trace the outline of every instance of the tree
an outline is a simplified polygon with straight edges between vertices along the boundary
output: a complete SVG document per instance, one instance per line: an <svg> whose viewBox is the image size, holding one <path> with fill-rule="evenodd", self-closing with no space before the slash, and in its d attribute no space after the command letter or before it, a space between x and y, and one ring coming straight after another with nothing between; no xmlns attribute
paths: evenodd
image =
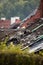
<svg viewBox="0 0 43 65"><path fill-rule="evenodd" d="M1 17L5 17L9 19L10 19L10 17L16 16L20 16L21 19L23 19L29 15L39 4L39 0L0 0L0 19Z"/></svg>

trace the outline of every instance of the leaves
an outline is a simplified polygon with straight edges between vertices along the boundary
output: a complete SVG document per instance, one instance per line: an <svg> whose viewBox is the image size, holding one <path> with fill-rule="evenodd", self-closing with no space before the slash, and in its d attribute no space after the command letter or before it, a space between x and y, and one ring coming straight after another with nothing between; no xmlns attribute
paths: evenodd
<svg viewBox="0 0 43 65"><path fill-rule="evenodd" d="M23 19L29 15L38 5L39 4L39 0L0 0L0 19L1 17L5 17L9 19L11 18L9 17L18 16L22 18L20 19Z"/></svg>

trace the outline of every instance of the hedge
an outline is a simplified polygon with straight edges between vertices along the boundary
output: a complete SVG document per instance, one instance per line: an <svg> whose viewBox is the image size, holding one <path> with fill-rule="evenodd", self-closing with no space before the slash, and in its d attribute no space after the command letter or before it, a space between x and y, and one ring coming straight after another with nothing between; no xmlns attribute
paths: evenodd
<svg viewBox="0 0 43 65"><path fill-rule="evenodd" d="M11 54L7 53L9 54L4 53L0 53L0 65L43 65L43 56L39 55L32 54L30 55L16 54L17 53L13 54L9 53Z"/></svg>
<svg viewBox="0 0 43 65"><path fill-rule="evenodd" d="M8 46L6 46L6 39L5 42L1 42L0 45L0 65L43 65L43 51L38 54L33 54L35 53L29 54L28 55L27 50L23 51L20 50L20 45L17 46L16 44L16 46L12 44L11 44ZM28 51L29 51L29 50L28 49Z"/></svg>

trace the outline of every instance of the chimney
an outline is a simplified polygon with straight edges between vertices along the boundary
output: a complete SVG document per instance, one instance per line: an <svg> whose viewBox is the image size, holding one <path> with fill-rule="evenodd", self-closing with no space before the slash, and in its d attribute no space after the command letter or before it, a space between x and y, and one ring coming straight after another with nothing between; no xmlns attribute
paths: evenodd
<svg viewBox="0 0 43 65"><path fill-rule="evenodd" d="M1 20L6 20L6 18L1 18Z"/></svg>
<svg viewBox="0 0 43 65"><path fill-rule="evenodd" d="M11 25L15 23L17 23L18 20L20 20L20 17L11 17Z"/></svg>

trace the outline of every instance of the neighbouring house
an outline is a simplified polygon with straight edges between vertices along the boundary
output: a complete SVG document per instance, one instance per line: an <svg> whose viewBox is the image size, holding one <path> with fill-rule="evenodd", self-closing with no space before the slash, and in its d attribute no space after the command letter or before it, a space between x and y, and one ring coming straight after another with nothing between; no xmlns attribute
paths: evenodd
<svg viewBox="0 0 43 65"><path fill-rule="evenodd" d="M0 28L10 28L8 27L15 25L13 24L17 24L21 22L20 21L19 17L12 17L11 20L6 20L5 18L1 18L0 23Z"/></svg>
<svg viewBox="0 0 43 65"><path fill-rule="evenodd" d="M0 20L0 28L9 28L10 26L10 20Z"/></svg>

